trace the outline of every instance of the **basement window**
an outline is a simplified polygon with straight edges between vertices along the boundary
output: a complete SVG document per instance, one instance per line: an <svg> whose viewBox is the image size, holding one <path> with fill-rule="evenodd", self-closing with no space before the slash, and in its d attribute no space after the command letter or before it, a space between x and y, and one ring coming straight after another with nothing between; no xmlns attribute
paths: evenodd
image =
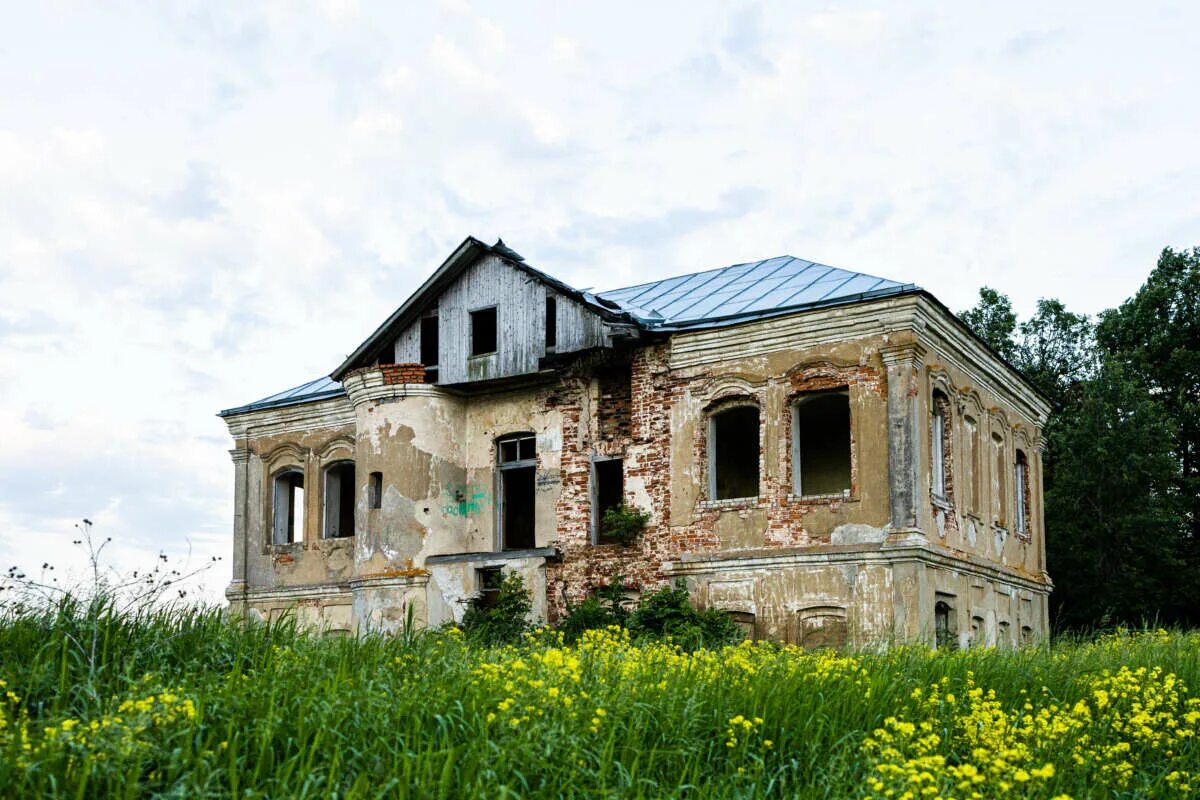
<svg viewBox="0 0 1200 800"><path fill-rule="evenodd" d="M612 544L618 540L609 536L604 526L604 514L607 510L617 508L623 503L624 497L623 470L623 460L619 458L596 460L593 464L593 519L594 543L599 544Z"/></svg>
<svg viewBox="0 0 1200 800"><path fill-rule="evenodd" d="M491 307L470 312L471 336L471 356L485 355L496 352L497 348L497 307Z"/></svg>
<svg viewBox="0 0 1200 800"><path fill-rule="evenodd" d="M500 545L503 550L527 549L535 547L534 523L536 462L535 438L532 434L516 434L497 441L498 448Z"/></svg>
<svg viewBox="0 0 1200 800"><path fill-rule="evenodd" d="M381 471L370 472L368 489L369 495L369 504L371 509L381 509L383 488Z"/></svg>
<svg viewBox="0 0 1200 800"><path fill-rule="evenodd" d="M715 500L753 498L758 496L759 476L759 409L755 406L737 406L713 414L710 420L709 458L710 470L710 493Z"/></svg>
<svg viewBox="0 0 1200 800"><path fill-rule="evenodd" d="M851 487L851 449L849 400L847 391L814 394L800 399L794 406L793 451L794 493L804 496L847 494Z"/></svg>
<svg viewBox="0 0 1200 800"><path fill-rule="evenodd" d="M341 461L325 470L325 539L340 539L354 535L354 461Z"/></svg>
<svg viewBox="0 0 1200 800"><path fill-rule="evenodd" d="M419 331L420 341L420 360L425 369L425 378L427 383L436 383L438 374L439 352L439 318L435 315L421 318Z"/></svg>
<svg viewBox="0 0 1200 800"><path fill-rule="evenodd" d="M553 351L556 347L557 343L557 305L555 296L547 296L545 300L545 344L547 352Z"/></svg>
<svg viewBox="0 0 1200 800"><path fill-rule="evenodd" d="M297 541L297 534L302 540L304 528L304 474L299 468L293 468L282 472L274 478L272 544L290 544Z"/></svg>

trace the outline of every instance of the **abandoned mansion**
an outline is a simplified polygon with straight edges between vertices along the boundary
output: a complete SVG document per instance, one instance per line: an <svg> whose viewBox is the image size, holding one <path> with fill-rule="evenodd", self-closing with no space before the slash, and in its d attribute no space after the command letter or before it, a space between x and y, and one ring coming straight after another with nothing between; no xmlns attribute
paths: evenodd
<svg viewBox="0 0 1200 800"><path fill-rule="evenodd" d="M618 576L636 593L682 579L697 606L728 610L750 635L810 646L898 641L1014 646L1044 636L1048 627L1041 449L1048 404L1028 382L924 289L787 256L682 275L606 292L579 291L532 266L512 248L469 238L329 376L221 413L232 435L235 484L233 580L226 593L234 613L258 620L294 613L300 621L335 631L399 630L410 617L425 626L460 620L468 605L493 601L502 575L517 571L530 589L537 617L555 623L573 605Z"/></svg>

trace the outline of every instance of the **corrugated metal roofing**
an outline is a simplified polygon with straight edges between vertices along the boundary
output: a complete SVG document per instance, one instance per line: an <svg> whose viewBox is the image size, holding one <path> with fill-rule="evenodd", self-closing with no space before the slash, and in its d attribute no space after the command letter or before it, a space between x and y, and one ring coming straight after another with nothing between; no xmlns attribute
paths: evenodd
<svg viewBox="0 0 1200 800"><path fill-rule="evenodd" d="M833 267L789 256L779 257L703 271L599 293L583 293L585 299L596 298L616 305L646 328L656 330L681 330L719 326L825 306L849 303L920 290L917 286ZM314 401L345 395L342 385L329 377L323 377L243 406L219 412L221 416Z"/></svg>
<svg viewBox="0 0 1200 800"><path fill-rule="evenodd" d="M597 297L615 302L652 328L679 329L711 326L820 306L850 302L917 290L916 286L825 265L789 256L779 257L679 276L634 286L597 293Z"/></svg>
<svg viewBox="0 0 1200 800"><path fill-rule="evenodd" d="M285 406L331 398L346 395L342 384L327 376L325 376L242 406L221 411L218 416L227 416L239 413Z"/></svg>

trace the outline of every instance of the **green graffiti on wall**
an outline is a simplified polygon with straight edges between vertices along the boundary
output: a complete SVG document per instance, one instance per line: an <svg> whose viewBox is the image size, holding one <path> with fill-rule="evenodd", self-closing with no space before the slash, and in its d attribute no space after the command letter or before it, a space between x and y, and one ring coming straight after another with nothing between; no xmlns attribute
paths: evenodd
<svg viewBox="0 0 1200 800"><path fill-rule="evenodd" d="M450 516L468 517L481 512L492 505L492 494L477 483L453 484L444 489L443 494L447 501L442 508L443 513Z"/></svg>

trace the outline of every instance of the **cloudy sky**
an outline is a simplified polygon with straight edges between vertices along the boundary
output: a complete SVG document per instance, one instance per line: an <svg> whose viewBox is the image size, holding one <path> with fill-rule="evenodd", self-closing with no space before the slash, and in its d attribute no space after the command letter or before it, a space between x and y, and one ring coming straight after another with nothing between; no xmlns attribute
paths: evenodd
<svg viewBox="0 0 1200 800"><path fill-rule="evenodd" d="M0 565L72 564L73 522L88 516L113 543L115 563L128 569L192 549L194 563L231 551L232 445L216 412L330 372L467 235L504 239L536 265L577 286L601 289L784 253L922 285L959 310L987 283L1009 294L1022 313L1048 295L1089 314L1117 304L1140 285L1162 247L1200 245L1200 4L624 3L240 4L104 4L104 9L57 2L9 4L0 33ZM214 599L228 580L228 558L203 581Z"/></svg>

